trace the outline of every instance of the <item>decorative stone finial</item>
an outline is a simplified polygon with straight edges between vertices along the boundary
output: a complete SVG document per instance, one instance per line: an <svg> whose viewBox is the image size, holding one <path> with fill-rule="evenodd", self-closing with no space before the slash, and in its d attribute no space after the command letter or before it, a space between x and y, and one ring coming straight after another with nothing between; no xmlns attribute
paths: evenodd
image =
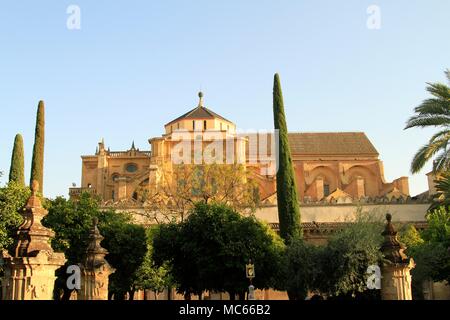
<svg viewBox="0 0 450 320"><path fill-rule="evenodd" d="M99 222L98 218L94 217L92 226L89 233L88 239L88 245L85 258L84 265L89 268L91 267L100 265L106 263L104 258L108 253L108 251L102 247L100 243L104 238L100 233L98 226L98 222Z"/></svg>
<svg viewBox="0 0 450 320"><path fill-rule="evenodd" d="M49 229L42 226L41 221L47 214L48 212L42 205L40 197L38 196L39 186L39 181L33 180L31 184L31 195L27 201L25 208L21 211L23 218L23 223L19 226L15 243L15 247L16 257L25 257L36 256L41 251L46 251L53 254L53 250L50 245L50 239L54 237L54 232Z"/></svg>
<svg viewBox="0 0 450 320"><path fill-rule="evenodd" d="M101 246L100 243L103 239L103 237L97 228L99 220L95 216L92 220L93 224L90 230L88 241L88 245L83 262L80 266L82 270L81 288L78 294L78 300L108 300L108 276L115 271L108 263L105 259L105 257L109 252Z"/></svg>
<svg viewBox="0 0 450 320"><path fill-rule="evenodd" d="M203 99L204 95L202 91L201 91L198 93L199 101L198 107L203 107Z"/></svg>
<svg viewBox="0 0 450 320"><path fill-rule="evenodd" d="M384 241L382 245L381 250L386 260L393 264L400 264L409 263L409 259L404 252L406 248L398 239L397 232L394 227L392 223L392 216L389 212L386 215L387 224L386 222L385 230L381 233L384 237Z"/></svg>
<svg viewBox="0 0 450 320"><path fill-rule="evenodd" d="M381 296L382 300L412 300L411 279L410 270L416 266L413 259L408 257L404 252L406 248L398 239L397 232L392 223L392 215L387 212L386 217L387 222L385 226L385 230L381 233L384 237L384 241L380 249L383 255L383 260L381 266L382 277L380 285L381 289Z"/></svg>
<svg viewBox="0 0 450 320"><path fill-rule="evenodd" d="M31 186L31 195L27 201L26 208L41 208L42 206L40 199L37 194L38 194L39 188L39 183L37 180L33 180Z"/></svg>
<svg viewBox="0 0 450 320"><path fill-rule="evenodd" d="M392 215L389 213L387 213L386 216L386 220L390 223L392 219Z"/></svg>

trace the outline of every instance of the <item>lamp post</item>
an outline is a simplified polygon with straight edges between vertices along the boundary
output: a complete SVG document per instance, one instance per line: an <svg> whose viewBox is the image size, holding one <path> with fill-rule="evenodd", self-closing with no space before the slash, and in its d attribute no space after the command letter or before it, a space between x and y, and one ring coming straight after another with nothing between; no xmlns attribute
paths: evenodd
<svg viewBox="0 0 450 320"><path fill-rule="evenodd" d="M250 259L248 264L246 266L246 277L249 279L250 283L248 295L248 300L256 300L255 295L255 288L252 284L252 280L255 276L255 269L251 259Z"/></svg>

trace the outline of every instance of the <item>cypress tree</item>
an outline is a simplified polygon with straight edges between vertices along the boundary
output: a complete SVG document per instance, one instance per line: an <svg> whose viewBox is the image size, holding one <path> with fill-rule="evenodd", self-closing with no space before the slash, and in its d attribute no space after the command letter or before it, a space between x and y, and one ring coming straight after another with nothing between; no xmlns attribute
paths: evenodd
<svg viewBox="0 0 450 320"><path fill-rule="evenodd" d="M15 136L13 151L12 154L10 170L9 177L9 182L13 181L19 183L20 185L25 186L24 165L24 154L23 139L20 133Z"/></svg>
<svg viewBox="0 0 450 320"><path fill-rule="evenodd" d="M280 232L281 237L287 242L297 238L301 237L300 215L300 211L297 192L297 189L288 139L288 133L284 109L284 105L279 75L275 73L274 80L273 97L274 123L275 129L279 131L278 155L277 188L278 209Z"/></svg>
<svg viewBox="0 0 450 320"><path fill-rule="evenodd" d="M43 194L43 182L44 160L44 153L45 131L45 118L44 101L39 101L36 121L35 136L35 141L33 151L32 163L31 170L30 185L31 187L33 180L38 181L39 185L39 191Z"/></svg>

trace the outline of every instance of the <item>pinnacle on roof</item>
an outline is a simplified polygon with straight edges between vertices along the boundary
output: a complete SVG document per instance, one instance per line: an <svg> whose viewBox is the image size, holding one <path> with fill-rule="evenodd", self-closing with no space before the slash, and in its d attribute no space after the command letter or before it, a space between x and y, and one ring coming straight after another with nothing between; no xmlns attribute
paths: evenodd
<svg viewBox="0 0 450 320"><path fill-rule="evenodd" d="M199 101L198 107L203 107L203 92L199 91L201 92L198 93Z"/></svg>
<svg viewBox="0 0 450 320"><path fill-rule="evenodd" d="M199 92L198 94L199 100L198 106L191 110L166 124L167 125L169 125L173 123L181 120L192 119L211 119L218 118L227 122L232 123L232 122L221 116L217 114L211 110L205 107L204 106L204 102L203 98L204 96L203 92Z"/></svg>

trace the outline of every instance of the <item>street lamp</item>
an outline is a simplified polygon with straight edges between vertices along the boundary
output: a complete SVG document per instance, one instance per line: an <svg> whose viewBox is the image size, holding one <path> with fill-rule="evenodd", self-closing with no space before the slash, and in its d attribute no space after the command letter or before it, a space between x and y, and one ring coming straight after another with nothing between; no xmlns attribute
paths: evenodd
<svg viewBox="0 0 450 320"><path fill-rule="evenodd" d="M248 300L256 300L255 295L255 288L252 284L252 279L255 278L255 269L251 259L250 259L248 264L246 264L246 277L249 279L250 283L248 296Z"/></svg>

